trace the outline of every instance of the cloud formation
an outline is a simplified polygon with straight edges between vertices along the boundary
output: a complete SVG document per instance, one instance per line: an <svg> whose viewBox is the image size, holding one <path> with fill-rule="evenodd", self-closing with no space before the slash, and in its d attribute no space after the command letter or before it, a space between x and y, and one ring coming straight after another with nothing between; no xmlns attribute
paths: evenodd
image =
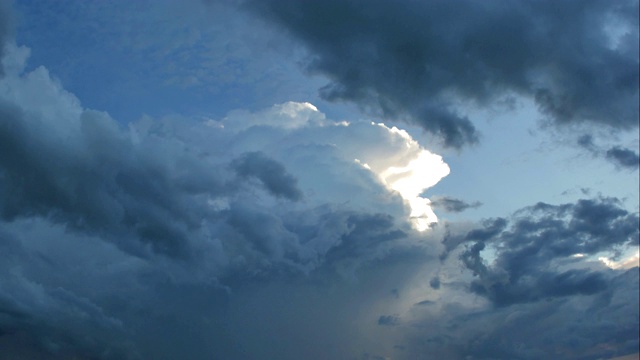
<svg viewBox="0 0 640 360"><path fill-rule="evenodd" d="M588 295L599 293L607 289L607 280L603 273L572 269L564 271L552 270L554 261L576 255L580 256L595 255L600 252L631 245L638 245L638 215L624 210L617 199L606 198L591 200L581 200L574 204L552 205L541 203L519 211L509 227L509 221L501 219L486 222L484 226L470 231L461 237L444 239L445 244L466 244L464 251L459 255L461 262L478 278L470 284L470 291L489 298L496 306L506 306L517 303L536 302L551 298L581 294ZM495 252L496 259L489 265L480 254L485 250Z"/></svg>
<svg viewBox="0 0 640 360"><path fill-rule="evenodd" d="M606 151L606 157L616 163L618 166L631 169L637 169L640 165L640 156L635 152L629 149L622 148L617 146L613 147Z"/></svg>
<svg viewBox="0 0 640 360"><path fill-rule="evenodd" d="M197 121L181 118L143 118L124 127L105 113L84 108L73 94L66 91L43 67L25 71L28 49L11 45L4 59L6 74L0 82L0 235L6 261L0 275L0 341L13 344L7 354L48 357L143 358L175 357L209 358L212 353L227 354L231 359L273 353L275 358L297 358L308 349L263 349L242 315L233 315L233 325L219 321L234 311L247 312L249 299L261 291L274 296L270 289L261 290L260 280L268 284L288 279L305 282L348 281L361 269L415 245L414 230L409 222L410 208L398 194L388 189L376 173L353 160L357 157L380 169L406 165L427 152L405 133L365 121L350 124L330 121L310 104L286 103L257 113L235 112L220 120ZM200 331L233 339L229 342L210 343L190 334L194 326ZM325 288L306 285L317 294L309 297L324 299ZM288 296L301 290L286 284L283 291ZM172 338L171 345L156 344L158 340ZM353 305L363 306L348 289ZM295 311L304 308L306 301L300 300ZM166 314L176 312L176 318L166 319ZM256 343L237 344L247 338ZM323 336L333 339L327 327Z"/></svg>
<svg viewBox="0 0 640 360"><path fill-rule="evenodd" d="M431 198L431 205L435 208L440 208L447 212L459 213L471 208L478 208L483 204L479 202L468 203L462 200L455 198L447 196L436 196Z"/></svg>
<svg viewBox="0 0 640 360"><path fill-rule="evenodd" d="M5 47L8 42L12 37L13 23L13 19L10 13L10 4L6 1L2 1L0 4L0 59L4 58L5 51ZM4 69L2 64L0 62L0 77L4 75Z"/></svg>
<svg viewBox="0 0 640 360"><path fill-rule="evenodd" d="M294 201L300 200L303 196L301 191L297 187L297 180L287 173L283 165L267 157L262 152L250 152L242 155L231 163L232 168L234 169L237 175L244 178L251 177L258 179L267 190L275 196L285 198Z"/></svg>
<svg viewBox="0 0 640 360"><path fill-rule="evenodd" d="M630 253L622 251L630 245L637 250L639 236L638 214L624 210L620 201L610 198L596 198L556 205L541 203L520 209L508 218L489 219L472 226L460 223L449 223L443 241L442 266L427 283L427 278L421 278L422 296L415 296L408 307L396 309L397 316L404 321L395 325L394 332L401 328L405 336L397 343L403 350L395 354L399 358L419 358L425 354L445 359L528 359L547 358L570 359L594 359L618 356L637 352L638 280L637 255L632 266L624 259ZM608 254L627 264L627 268L609 267L606 261L596 259L602 254ZM467 276L460 274L460 264L469 271Z"/></svg>
<svg viewBox="0 0 640 360"><path fill-rule="evenodd" d="M529 1L513 3L466 1L462 3L401 1L283 1L245 1L244 6L279 25L308 49L307 71L324 75L331 81L319 91L326 100L354 102L366 110L385 118L407 121L443 138L445 145L458 148L478 141L478 135L471 119L455 105L459 102L471 102L489 107L502 97L515 95L533 99L543 113L556 125L583 122L624 129L637 128L638 108L638 2L633 0L618 2L589 1L582 3L558 3L554 1Z"/></svg>
<svg viewBox="0 0 640 360"><path fill-rule="evenodd" d="M212 359L417 359L427 356L442 359L596 359L633 353L638 349L638 258L627 256L638 247L638 214L614 198L584 199L563 204L538 203L510 215L472 223L449 222L445 217L425 231L417 231L416 214L427 221L433 204L456 210L475 205L444 196L432 202L420 195L449 173L449 166L404 130L366 121L333 121L309 103L285 102L258 111L236 110L221 118L147 117L124 124L107 113L88 109L43 67L25 69L30 50L8 43L2 62L6 75L0 79L0 288L0 358L39 359ZM379 15L384 29L387 4L373 2L371 10ZM414 4L420 11L434 6L434 17L448 4ZM452 137L465 126L453 120ZM491 14L495 5L472 5ZM387 111L401 112L397 98ZM351 3L326 3L350 10ZM428 88L417 87L418 93L429 94ZM470 33L463 23L460 32Z"/></svg>
<svg viewBox="0 0 640 360"><path fill-rule="evenodd" d="M603 157L613 163L619 169L637 170L640 165L640 156L633 150L618 146L614 146L606 150L595 144L593 136L589 134L586 134L579 137L577 141L578 145L592 153L593 156Z"/></svg>

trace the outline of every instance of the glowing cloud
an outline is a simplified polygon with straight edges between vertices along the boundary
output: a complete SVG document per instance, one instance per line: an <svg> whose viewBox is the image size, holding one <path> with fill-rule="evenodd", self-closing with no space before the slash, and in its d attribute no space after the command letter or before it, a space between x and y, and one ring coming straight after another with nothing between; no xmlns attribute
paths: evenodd
<svg viewBox="0 0 640 360"><path fill-rule="evenodd" d="M382 123L376 124L372 123L372 125L384 128L393 136L403 141L406 148L404 155L398 159L378 159L374 162L363 162L356 160L361 165L375 173L389 190L398 192L411 209L410 217L415 228L419 231L423 231L429 228L430 224L437 222L437 217L431 208L429 199L419 196L423 191L433 186L450 173L450 168L443 160L441 156L434 154L423 148L404 130L393 127L388 127Z"/></svg>

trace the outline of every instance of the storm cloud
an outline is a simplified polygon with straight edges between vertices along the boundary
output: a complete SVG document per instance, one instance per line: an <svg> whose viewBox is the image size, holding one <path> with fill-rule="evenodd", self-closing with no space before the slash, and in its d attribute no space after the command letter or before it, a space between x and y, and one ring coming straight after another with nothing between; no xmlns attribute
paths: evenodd
<svg viewBox="0 0 640 360"><path fill-rule="evenodd" d="M37 42L39 31L68 42L54 42L74 75L57 77L52 53L28 48L12 38L0 8L3 74L0 83L0 359L399 359L599 359L635 353L638 348L638 206L610 187L584 183L567 167L573 189L590 188L580 196L613 192L616 196L579 199L567 191L560 201L517 183L519 194L502 186L513 180L482 153L469 163L451 153L441 156L430 151L432 138L345 111L313 97L316 82L302 83L275 105L276 79L301 80L293 71L299 48L289 58L258 55L267 48L281 50L291 44L262 42L283 29L306 45L306 69L331 81L321 92L326 100L355 102L369 113L416 124L442 137L446 145L457 148L477 141L474 113L465 113L467 101L488 108L510 96L529 97L557 124L589 123L615 130L637 127L628 117L638 113L628 104L637 94L636 44L636 3L462 2L455 6L445 2L270 1L239 1L272 22L250 23L248 13L238 14L237 1L221 1L212 8L199 2L118 4L61 2L47 4L15 3L26 22L17 38ZM545 191L565 157L521 153L519 136L488 153L514 154L509 160L537 165L526 175L541 176ZM624 167L633 159L632 142L600 147L587 135L578 144ZM143 88L151 102L143 106L134 98L96 111L84 101L88 91L70 79L91 85L93 96L125 97ZM483 213L468 211L463 222L446 218L448 214L476 208L481 204L446 196L425 198L438 185L440 191L483 201ZM175 82L185 85L195 73L199 84L176 100ZM158 87L135 83L150 73L132 75L143 68L155 73ZM214 78L233 92L205 92ZM127 118L115 114L141 114L149 106L172 110ZM106 75L91 73L96 65L123 68ZM634 172L617 171L624 185L638 180ZM267 97L255 86L254 79L271 86ZM210 16L228 19L209 27ZM113 44L126 50L112 58ZM89 56L79 38L91 44ZM205 42L219 39L212 49ZM431 208L444 212L437 219Z"/></svg>
<svg viewBox="0 0 640 360"><path fill-rule="evenodd" d="M546 358L575 359L580 358L591 359L615 357L637 351L638 278L637 257L629 264L611 269L593 258L607 254L617 261L622 259L619 250L630 244L638 246L638 214L623 210L621 201L611 198L595 198L557 205L542 203L520 209L509 217L488 219L469 228L459 224L450 224L443 241L445 256L441 256L442 265L419 301L413 303L411 311L399 314L408 325L400 346L404 349L399 358L420 358L423 354L450 359L476 358L485 359L531 359ZM459 275L459 265L468 270L469 277ZM475 299L465 299L464 293L476 295Z"/></svg>
<svg viewBox="0 0 640 360"><path fill-rule="evenodd" d="M330 82L319 91L326 100L355 102L364 109L384 118L404 120L442 137L446 146L458 148L478 141L478 134L471 118L456 106L457 102L469 102L489 107L502 97L516 95L532 99L554 124L588 123L623 129L638 127L638 2L633 0L616 2L596 1L574 2L538 1L511 2L379 1L275 1L245 1L244 5L257 14L279 25L308 49L309 57L305 65L308 72L326 75Z"/></svg>
<svg viewBox="0 0 640 360"><path fill-rule="evenodd" d="M29 50L11 44L5 60L12 65L0 83L0 242L5 260L0 267L0 343L12 344L2 356L55 358L84 357L107 359L180 357L209 358L213 352L232 358L273 354L275 358L294 358L309 351L304 347L266 348L259 345L265 339L253 333L256 326L242 325L255 293L276 296L269 287L282 280L286 298L301 289L287 282L304 283L315 299L325 299L325 282L348 281L364 267L415 246L408 210L399 196L388 192L376 175L352 160L354 153L365 161L375 160L367 149L375 146L387 156L379 162L408 162L423 151L414 141L390 129L367 122L347 126L324 121L324 116L310 104L286 103L255 114L235 114L217 122L145 117L124 127L106 113L85 108L41 67L28 71L23 67ZM236 340L212 343L190 333L195 330ZM282 309L282 321L308 305L301 299L293 310ZM363 304L351 290L345 290L352 307ZM280 126L287 118L298 125L294 127ZM223 128L232 118L240 127ZM387 197L370 196L373 191L391 194ZM235 312L231 323L221 320ZM317 176L337 172L341 177ZM312 190L302 199L302 188ZM159 338L173 341L155 345ZM261 299L271 307L277 303ZM352 203L343 202L347 193ZM317 319L330 317L324 312Z"/></svg>
<svg viewBox="0 0 640 360"><path fill-rule="evenodd" d="M639 236L638 214L628 212L620 207L619 200L611 198L581 200L574 204L552 205L542 203L520 210L510 222L503 219L485 222L484 226L470 231L458 238L444 240L449 250L452 244L466 244L464 250L459 256L460 260L478 278L470 283L470 291L489 298L496 306L505 306L516 303L538 301L550 298L582 294L591 295L607 290L607 279L602 273L589 271L585 269L551 270L555 261L573 256L587 256L629 245L637 245ZM496 259L489 265L480 253L490 248L496 253ZM495 227L496 221L504 226Z"/></svg>

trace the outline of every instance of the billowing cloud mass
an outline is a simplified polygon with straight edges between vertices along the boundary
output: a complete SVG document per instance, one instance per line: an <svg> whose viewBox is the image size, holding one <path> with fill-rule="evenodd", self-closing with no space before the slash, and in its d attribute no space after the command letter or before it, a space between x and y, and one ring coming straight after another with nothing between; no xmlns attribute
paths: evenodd
<svg viewBox="0 0 640 360"><path fill-rule="evenodd" d="M101 109L91 109L45 66L30 63L30 49L10 38L0 5L0 40L5 39L0 85L0 360L19 359L446 359L599 359L638 353L639 211L632 199L582 192L597 197L554 200L501 208L501 214L454 221L446 213L490 207L484 198L435 196L429 194L461 194L451 190L458 158L433 154L427 139L395 126L353 116L334 116L305 101L286 101L256 110L249 104L220 116L172 114L124 121ZM622 3L586 2L578 16L561 16L572 4L558 4L554 11L541 11L546 3L470 3L458 13L466 22L450 22L450 5L436 2L407 3L405 8L375 1L366 6L350 2L281 2L258 4L268 17L291 16L286 26L309 45L313 68L330 77L326 97L354 101L373 111L410 121L442 136L450 147L473 142L478 134L445 96L488 103L511 91L538 98L539 105L558 122L586 120L619 128L634 127L627 118L634 110L623 106L635 94L620 77L635 58L625 51L627 22L613 32L621 41L605 49L600 27L586 28L606 15L635 24ZM462 179L464 189L483 181L495 182L495 203L519 197L500 188L508 180L481 157L479 175ZM580 138L579 145L630 170L633 157L623 148L599 148L589 136ZM497 32L519 45L504 58L492 54L505 43L489 35ZM592 75L595 58L619 64ZM474 61L454 60L459 40ZM581 88L570 85L577 77L595 86ZM573 52L593 52L580 63ZM543 168L541 178L551 181L552 170ZM586 101L591 96L604 96L603 101ZM621 176L637 176L630 171L616 171ZM548 39L551 29L563 35ZM513 21L500 15L512 11Z"/></svg>
<svg viewBox="0 0 640 360"><path fill-rule="evenodd" d="M464 113L456 104L467 101L488 107L507 96L522 96L535 100L540 110L556 124L584 122L625 129L638 127L638 2L633 0L613 2L601 1L567 2L545 1L493 2L399 1L245 1L245 7L280 25L309 49L308 72L327 75L329 83L319 90L324 99L353 102L380 116L408 121L441 136L446 146L459 147L478 141L473 117Z"/></svg>
<svg viewBox="0 0 640 360"><path fill-rule="evenodd" d="M253 115L237 112L224 119L193 122L186 119L143 119L124 128L107 114L83 108L79 100L56 83L42 66L26 73L23 66L30 50L12 45L4 61L7 72L0 84L2 102L0 112L0 175L2 234L7 260L2 290L3 334L10 337L17 355L26 349L50 356L95 356L110 358L156 356L138 341L126 342L130 330L126 312L142 321L132 308L108 311L120 301L110 296L138 296L155 298L156 287L169 286L177 297L182 286L195 286L195 293L210 292L224 299L238 289L230 284L261 277L299 276L324 269L349 277L366 263L384 256L395 247L404 248L415 242L406 237L414 231L408 220L412 209L399 194L386 186L378 175L355 161L356 156L377 169L406 165L427 152L405 133L367 122L351 124L330 122L310 104L286 103ZM98 269L74 276L71 264L88 267L98 257L111 269L99 275ZM105 293L87 282L93 275L121 290ZM30 262L28 269L10 270L21 262ZM434 185L438 178L417 186L420 190ZM133 290L141 280L148 283L143 289ZM78 339L81 331L88 331L85 340ZM34 296L41 298L36 302L24 300ZM179 346L175 355L187 351ZM299 125L288 126L284 119Z"/></svg>
<svg viewBox="0 0 640 360"><path fill-rule="evenodd" d="M452 242L458 245L469 244L459 256L463 263L478 279L472 282L470 290L488 298L498 306L504 306L516 303L538 301L548 298L568 296L576 294L590 295L602 292L609 286L603 273L572 269L564 271L549 271L555 261L576 255L580 256L595 255L603 251L629 244L637 244L639 215L629 213L618 206L618 199L602 199L597 200L581 200L575 204L551 205L542 203L520 210L510 227L505 219L497 219L487 222L484 227L471 230L461 239L445 237L444 243ZM496 257L492 265L487 265L480 253L485 250L495 252Z"/></svg>

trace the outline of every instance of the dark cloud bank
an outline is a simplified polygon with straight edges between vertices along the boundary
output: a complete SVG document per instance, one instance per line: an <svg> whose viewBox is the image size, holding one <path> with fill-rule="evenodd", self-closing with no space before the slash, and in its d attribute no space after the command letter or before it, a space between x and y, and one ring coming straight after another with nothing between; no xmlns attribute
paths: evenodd
<svg viewBox="0 0 640 360"><path fill-rule="evenodd" d="M455 108L456 101L472 101L482 106L490 106L503 96L520 95L532 99L554 124L591 123L613 128L628 129L638 127L638 2L633 0L612 2L595 0L575 2L542 1L492 2L464 1L344 1L246 0L244 6L279 25L308 48L310 57L306 65L307 71L326 75L330 81L319 93L327 100L353 102L382 117L406 120L442 137L446 146L459 147L476 142L479 138L472 120ZM623 36L609 30L617 26L624 27Z"/></svg>
<svg viewBox="0 0 640 360"><path fill-rule="evenodd" d="M540 203L516 212L512 217L491 219L470 228L455 223L420 234L383 207L369 212L342 203L306 204L306 194L282 161L256 150L232 151L243 133L225 136L206 126L157 120L136 123L126 130L106 114L81 108L78 100L51 80L45 68L26 73L7 71L0 83L0 311L0 359L541 359L596 359L630 353L638 350L638 268L614 270L572 255L594 256L638 244L638 214L628 212L617 199L599 198L558 205ZM275 15L287 12L316 47L324 48L313 66L331 75L336 82L325 90L328 97L377 103L386 112L403 114L444 137L454 147L476 138L472 125L442 104L444 92L422 80L434 78L440 84L452 80L450 89L488 102L495 88L505 87L533 95L560 121L580 118L631 127L621 103L580 101L572 84L553 78L539 88L532 87L524 73L537 70L541 62L523 48L570 40L567 35L546 39L552 25L571 30L590 15L599 20L601 12L624 15L624 9L600 9L606 2L590 3L566 24L559 20L566 2L543 19L536 34L519 24L531 24L535 18L523 15L547 3L509 5L517 9L485 7L462 10L470 25L456 27L446 20L448 6L440 2L389 9L375 1L358 20L350 2L326 2L327 9L315 9L320 2L265 2ZM428 15L435 25L415 35L426 44L444 34L434 29L442 25L455 40L470 37L467 51L483 60L472 64L445 61L447 46L437 53L399 41L419 25L415 12ZM608 96L612 90L626 102L630 93L619 78L628 68L623 55L595 46L595 55L621 64L592 79L603 87L590 88L585 96ZM550 58L558 75L574 81L580 68L589 79L593 63L574 64L573 52L594 49L570 42ZM473 39L506 28L514 43L524 41L521 57L528 67L493 55L500 42L479 45ZM375 65L379 62L399 80L416 82L415 93L400 93L396 82L384 88ZM329 28L340 41L333 44L314 32L322 15L337 14ZM408 19L392 40L381 35L399 15ZM347 51L343 70L333 70L337 48ZM452 198L440 201L454 212L469 206ZM352 37L360 37L364 53L351 53ZM367 31L346 34L351 20ZM451 73L470 66L460 81L451 79ZM606 110L618 115L610 121L599 118ZM434 65L424 69L415 62L425 58ZM513 22L497 15L514 10ZM320 12L310 18L304 14L311 9ZM418 105L417 110L404 111L405 105ZM355 67L356 58L362 61L362 70Z"/></svg>
<svg viewBox="0 0 640 360"><path fill-rule="evenodd" d="M618 206L617 199L581 200L575 204L553 205L542 203L520 210L510 225L507 220L502 218L487 220L484 226L470 231L462 237L445 237L444 242L448 249L461 244L468 244L459 256L463 263L478 278L471 283L470 290L489 299L498 306L504 306L578 294L590 295L606 291L609 282L603 273L572 269L565 271L550 271L553 263L559 259L566 259L576 254L595 255L603 250L638 243L638 215L629 213ZM494 246L498 257L488 266L480 254L488 246Z"/></svg>

